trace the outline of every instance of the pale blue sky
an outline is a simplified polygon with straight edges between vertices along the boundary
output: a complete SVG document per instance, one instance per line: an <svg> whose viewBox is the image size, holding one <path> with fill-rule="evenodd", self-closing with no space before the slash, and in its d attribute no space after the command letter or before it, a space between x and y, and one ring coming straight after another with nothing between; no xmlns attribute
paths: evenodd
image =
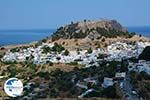
<svg viewBox="0 0 150 100"><path fill-rule="evenodd" d="M40 28L43 29L48 28L52 29L57 27L71 22L72 21L76 21L86 19L97 19L102 18L115 19L125 26L150 26L150 0L0 0L0 29L36 29Z"/></svg>

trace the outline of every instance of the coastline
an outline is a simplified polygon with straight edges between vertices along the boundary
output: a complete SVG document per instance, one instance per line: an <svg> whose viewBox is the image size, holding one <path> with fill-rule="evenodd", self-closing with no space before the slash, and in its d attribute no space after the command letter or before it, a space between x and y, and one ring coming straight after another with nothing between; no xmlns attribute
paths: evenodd
<svg viewBox="0 0 150 100"><path fill-rule="evenodd" d="M135 32L137 34L134 36L134 38L132 38L130 40L132 40L132 41L137 41L141 39L145 41L146 40L146 41L150 41L150 34L148 33L149 32L149 27L142 27L140 26L140 27L127 27L127 28L129 32ZM28 46L38 42L39 40L41 40L40 38L39 40L34 40L30 42L26 42L26 43L17 43L15 44L15 43L13 43L12 44L10 43L10 44L4 44L4 45L0 45L0 48L6 48L6 49L11 49L16 47L21 47L21 46ZM44 31L47 32L46 34L48 33L48 34L51 34L51 36L55 29L50 29L51 30L47 29L46 31L45 30L42 30L40 29L38 31L37 30L26 30L26 31L29 31L29 32L33 31L34 32L37 31L37 32L43 32ZM116 40L117 39L117 40L121 40L122 38L109 38L108 40ZM19 30L19 32L24 32L25 30L22 31L22 30ZM13 32L18 32L18 30L15 30ZM139 37L139 35L142 35L142 37ZM47 30L52 32L47 32ZM9 32L10 30L8 31ZM126 39L123 39L126 40ZM144 29L145 29L145 30ZM43 39L43 38L42 38ZM128 39L127 40L128 40Z"/></svg>
<svg viewBox="0 0 150 100"><path fill-rule="evenodd" d="M8 45L0 46L0 47L4 47L6 49L11 49L16 47L27 46L32 45L38 42L39 41L33 41L33 42L22 44L16 44Z"/></svg>
<svg viewBox="0 0 150 100"><path fill-rule="evenodd" d="M139 40L146 41L150 41L150 37L143 36L139 37L139 34L136 34L136 35L129 39L121 38L107 38L106 40L110 41L108 40L115 41L125 40L136 41L141 41ZM12 44L8 45L0 46L1 49L2 47L6 49L11 49L16 47L27 46L32 45L38 42L39 41L33 41L33 42L22 44L14 44L10 45ZM59 41L59 40L58 39L58 41Z"/></svg>
<svg viewBox="0 0 150 100"><path fill-rule="evenodd" d="M135 36L129 39L121 38L120 37L114 38L108 38L105 40L112 41L120 41L124 40L135 41L142 41L140 40L145 41L149 41L150 43L150 37L148 36L143 36L139 37L140 34L136 34ZM4 45L0 46L0 52L2 47L3 48L4 48L8 50L9 49L15 48L18 47L27 46L32 45L38 42L39 41L41 41L39 40L37 41L33 41L28 43L16 44ZM60 42L64 40L61 39L59 40L55 41L57 42ZM67 40L66 39L66 41L67 41Z"/></svg>
<svg viewBox="0 0 150 100"><path fill-rule="evenodd" d="M39 41L32 41L34 42L24 44L20 44L8 45L0 46L0 55L6 54L5 53L5 52L11 49L18 47L27 46L32 45L38 42Z"/></svg>

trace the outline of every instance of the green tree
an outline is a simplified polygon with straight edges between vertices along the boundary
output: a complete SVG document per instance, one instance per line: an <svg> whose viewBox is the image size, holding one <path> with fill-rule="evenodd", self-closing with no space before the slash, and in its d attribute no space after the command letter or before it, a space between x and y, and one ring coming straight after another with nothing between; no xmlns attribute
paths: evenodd
<svg viewBox="0 0 150 100"><path fill-rule="evenodd" d="M150 46L149 46L145 47L145 48L141 54L139 55L139 59L150 61Z"/></svg>
<svg viewBox="0 0 150 100"><path fill-rule="evenodd" d="M51 75L47 72L39 72L37 75L40 77L44 78L48 80L51 78L49 76Z"/></svg>
<svg viewBox="0 0 150 100"><path fill-rule="evenodd" d="M10 73L9 77L15 77L16 74L17 76L17 70L15 65L13 64L11 64L8 68L9 73Z"/></svg>
<svg viewBox="0 0 150 100"><path fill-rule="evenodd" d="M62 58L60 57L56 57L57 60L60 60Z"/></svg>
<svg viewBox="0 0 150 100"><path fill-rule="evenodd" d="M47 46L43 46L42 49L44 54L45 53L46 54L51 51L51 48Z"/></svg>
<svg viewBox="0 0 150 100"><path fill-rule="evenodd" d="M100 41L105 42L105 38L101 38L103 39Z"/></svg>
<svg viewBox="0 0 150 100"><path fill-rule="evenodd" d="M92 48L90 48L87 50L87 54L88 52L89 54L93 52Z"/></svg>
<svg viewBox="0 0 150 100"><path fill-rule="evenodd" d="M67 50L65 50L64 55L67 56L69 55L69 51Z"/></svg>
<svg viewBox="0 0 150 100"><path fill-rule="evenodd" d="M18 48L14 48L10 50L10 51L14 53L15 52L19 52L21 50Z"/></svg>
<svg viewBox="0 0 150 100"><path fill-rule="evenodd" d="M121 72L125 72L129 70L128 69L127 61L126 61L122 59L121 62L121 66L120 70Z"/></svg>
<svg viewBox="0 0 150 100"><path fill-rule="evenodd" d="M143 72L140 72L141 77L146 80L149 80L150 79L150 75L148 75L145 71L141 71Z"/></svg>
<svg viewBox="0 0 150 100"><path fill-rule="evenodd" d="M50 65L48 66L53 66L54 65L53 62L49 61L45 62Z"/></svg>
<svg viewBox="0 0 150 100"><path fill-rule="evenodd" d="M69 65L78 65L78 62L76 61L72 61L74 62L70 62Z"/></svg>
<svg viewBox="0 0 150 100"><path fill-rule="evenodd" d="M42 39L41 41L44 43L48 42L47 41L47 39Z"/></svg>
<svg viewBox="0 0 150 100"><path fill-rule="evenodd" d="M108 98L116 98L117 96L116 92L116 88L114 86L110 86L106 88L105 88L103 92L103 95L107 97Z"/></svg>
<svg viewBox="0 0 150 100"><path fill-rule="evenodd" d="M52 51L60 53L61 52L66 49L61 45L57 43L54 43L54 46L52 47Z"/></svg>

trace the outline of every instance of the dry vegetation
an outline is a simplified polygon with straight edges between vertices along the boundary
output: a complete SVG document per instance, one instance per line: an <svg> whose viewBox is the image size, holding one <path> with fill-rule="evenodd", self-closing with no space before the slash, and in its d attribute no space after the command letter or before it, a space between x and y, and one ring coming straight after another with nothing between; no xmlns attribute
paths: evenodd
<svg viewBox="0 0 150 100"><path fill-rule="evenodd" d="M133 42L140 41L150 41L150 38L144 37L143 36L141 37L137 35L136 35L131 38L124 38L120 37L114 38L108 38L102 37L104 38L92 40L88 38L80 39L60 39L53 42L57 42L58 44L62 44L66 49L71 50L78 50L76 49L86 50L90 48L91 47L95 49L96 48L105 48L105 47L113 42L122 41L126 41L130 42L129 41ZM48 40L48 43L52 43L51 40Z"/></svg>

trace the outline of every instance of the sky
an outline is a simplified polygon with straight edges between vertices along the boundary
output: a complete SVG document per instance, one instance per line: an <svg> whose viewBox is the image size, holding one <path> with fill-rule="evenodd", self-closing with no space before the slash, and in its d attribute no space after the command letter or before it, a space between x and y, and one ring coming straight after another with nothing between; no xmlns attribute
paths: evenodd
<svg viewBox="0 0 150 100"><path fill-rule="evenodd" d="M114 19L121 23L124 26L150 26L150 0L0 0L0 29L54 29L58 28L58 27L69 23L72 21L78 21L86 19L96 20L97 19L103 18L110 19Z"/></svg>

